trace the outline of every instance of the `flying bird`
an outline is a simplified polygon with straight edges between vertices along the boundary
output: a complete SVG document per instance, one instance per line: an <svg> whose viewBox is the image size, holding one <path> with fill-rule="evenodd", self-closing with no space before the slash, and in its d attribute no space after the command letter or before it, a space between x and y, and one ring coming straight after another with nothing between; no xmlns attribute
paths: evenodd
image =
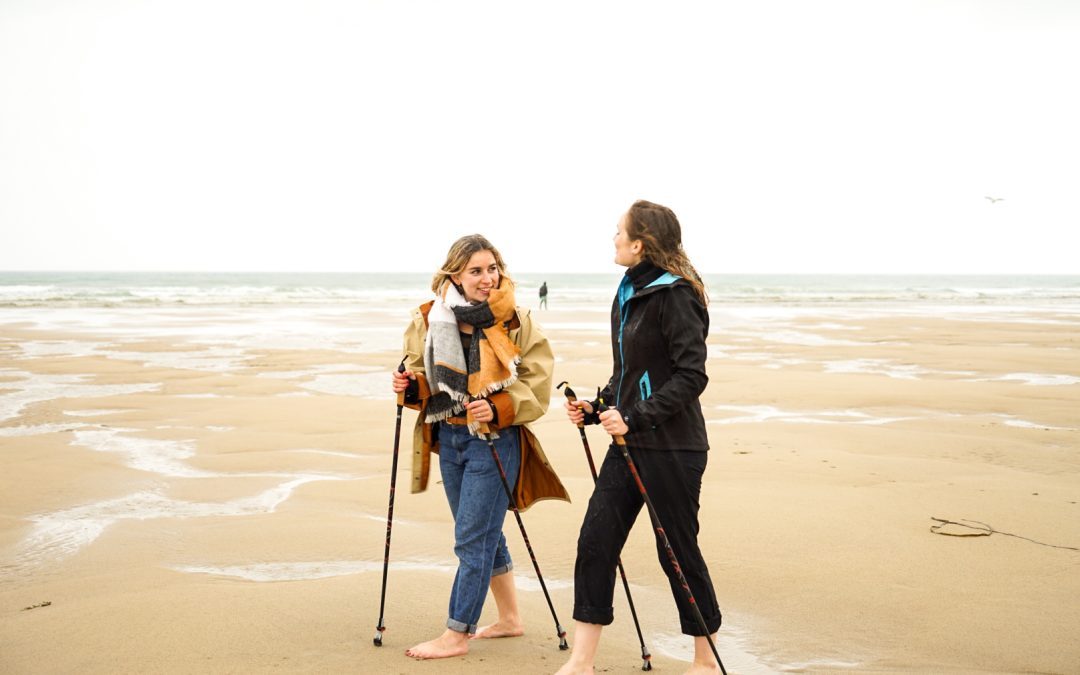
<svg viewBox="0 0 1080 675"><path fill-rule="evenodd" d="M991 202L991 204L1004 200L1004 198L997 198L989 196L984 197Z"/></svg>

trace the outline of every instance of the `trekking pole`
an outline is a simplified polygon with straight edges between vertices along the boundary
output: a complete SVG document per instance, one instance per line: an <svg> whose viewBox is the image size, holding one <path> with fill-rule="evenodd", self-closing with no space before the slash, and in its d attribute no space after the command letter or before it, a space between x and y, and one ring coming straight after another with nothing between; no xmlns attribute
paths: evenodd
<svg viewBox="0 0 1080 675"><path fill-rule="evenodd" d="M502 484L509 501L509 505L514 514L539 582L555 623L558 637L560 638L559 649L566 651L569 647L566 637L566 631L560 624L549 593L543 578L535 555L525 529L515 498L509 485L506 473L490 434L488 424L480 423L481 436L486 440L499 472Z"/></svg>
<svg viewBox="0 0 1080 675"><path fill-rule="evenodd" d="M401 425L405 394L402 392L397 395L397 405L392 466L390 477L389 499L386 534L379 618L373 640L375 646L382 646L382 637L385 630L384 615L391 537L393 513L398 462ZM400 373L405 372L404 359L396 370Z"/></svg>
<svg viewBox="0 0 1080 675"><path fill-rule="evenodd" d="M727 674L700 610L669 541L665 531L660 522L654 506L648 494L635 465L628 451L624 438L618 435L612 435L613 440L627 463L635 482L646 505L654 529L664 548L692 609L696 621L704 635L723 675ZM598 411L602 412L608 409L601 398Z"/></svg>
<svg viewBox="0 0 1080 675"><path fill-rule="evenodd" d="M646 647L625 571L620 557L617 562L617 566L626 595L639 640L643 659L642 671L652 671L651 654ZM597 472L585 432L584 423L577 424L591 474L595 485L597 479ZM571 404L577 400L576 394L565 381L556 386L562 388L567 399Z"/></svg>

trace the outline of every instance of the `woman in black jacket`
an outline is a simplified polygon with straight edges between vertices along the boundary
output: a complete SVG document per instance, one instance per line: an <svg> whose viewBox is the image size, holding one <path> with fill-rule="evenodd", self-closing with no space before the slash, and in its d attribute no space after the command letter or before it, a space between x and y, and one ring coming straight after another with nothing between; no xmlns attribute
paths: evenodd
<svg viewBox="0 0 1080 675"><path fill-rule="evenodd" d="M718 630L722 619L709 573L697 542L700 487L707 460L708 441L699 399L708 382L705 368L708 318L704 285L682 249L680 224L670 208L638 200L620 220L614 241L616 263L628 268L613 302L611 320L614 370L598 401L565 404L571 423L601 424L609 435L623 436L711 635ZM575 574L575 634L571 658L558 673L591 673L602 627L612 622L616 563L630 530L644 503L625 461L613 443L605 458L579 534ZM690 672L719 672L719 667L667 556L658 539L658 555L678 607L683 634L694 636L695 660ZM597 414L601 400L609 409Z"/></svg>

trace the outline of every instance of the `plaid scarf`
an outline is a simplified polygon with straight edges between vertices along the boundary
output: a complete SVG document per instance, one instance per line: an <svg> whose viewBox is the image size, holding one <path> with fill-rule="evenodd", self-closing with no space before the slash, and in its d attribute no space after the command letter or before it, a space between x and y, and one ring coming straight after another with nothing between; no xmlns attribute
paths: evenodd
<svg viewBox="0 0 1080 675"><path fill-rule="evenodd" d="M520 360L520 349L510 341L505 325L515 316L514 284L504 276L499 287L492 290L487 301L471 305L449 280L439 292L429 313L424 355L425 369L432 394L427 405L425 422L435 422L460 414L470 400L487 396L512 384L517 378L517 365ZM473 326L472 338L467 354L463 352L458 326L459 321ZM470 433L478 434L480 425L469 415L467 420Z"/></svg>

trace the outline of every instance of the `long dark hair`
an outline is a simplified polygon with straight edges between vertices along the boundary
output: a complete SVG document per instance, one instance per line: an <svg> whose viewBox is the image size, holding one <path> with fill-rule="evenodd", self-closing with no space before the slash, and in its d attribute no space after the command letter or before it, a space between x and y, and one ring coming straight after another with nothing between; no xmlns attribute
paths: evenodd
<svg viewBox="0 0 1080 675"><path fill-rule="evenodd" d="M626 227L627 235L631 241L640 240L643 244L643 258L658 267L687 280L695 290L704 304L708 305L708 297L703 281L691 263L682 245L681 226L673 211L667 207L640 199L634 203L627 212Z"/></svg>

